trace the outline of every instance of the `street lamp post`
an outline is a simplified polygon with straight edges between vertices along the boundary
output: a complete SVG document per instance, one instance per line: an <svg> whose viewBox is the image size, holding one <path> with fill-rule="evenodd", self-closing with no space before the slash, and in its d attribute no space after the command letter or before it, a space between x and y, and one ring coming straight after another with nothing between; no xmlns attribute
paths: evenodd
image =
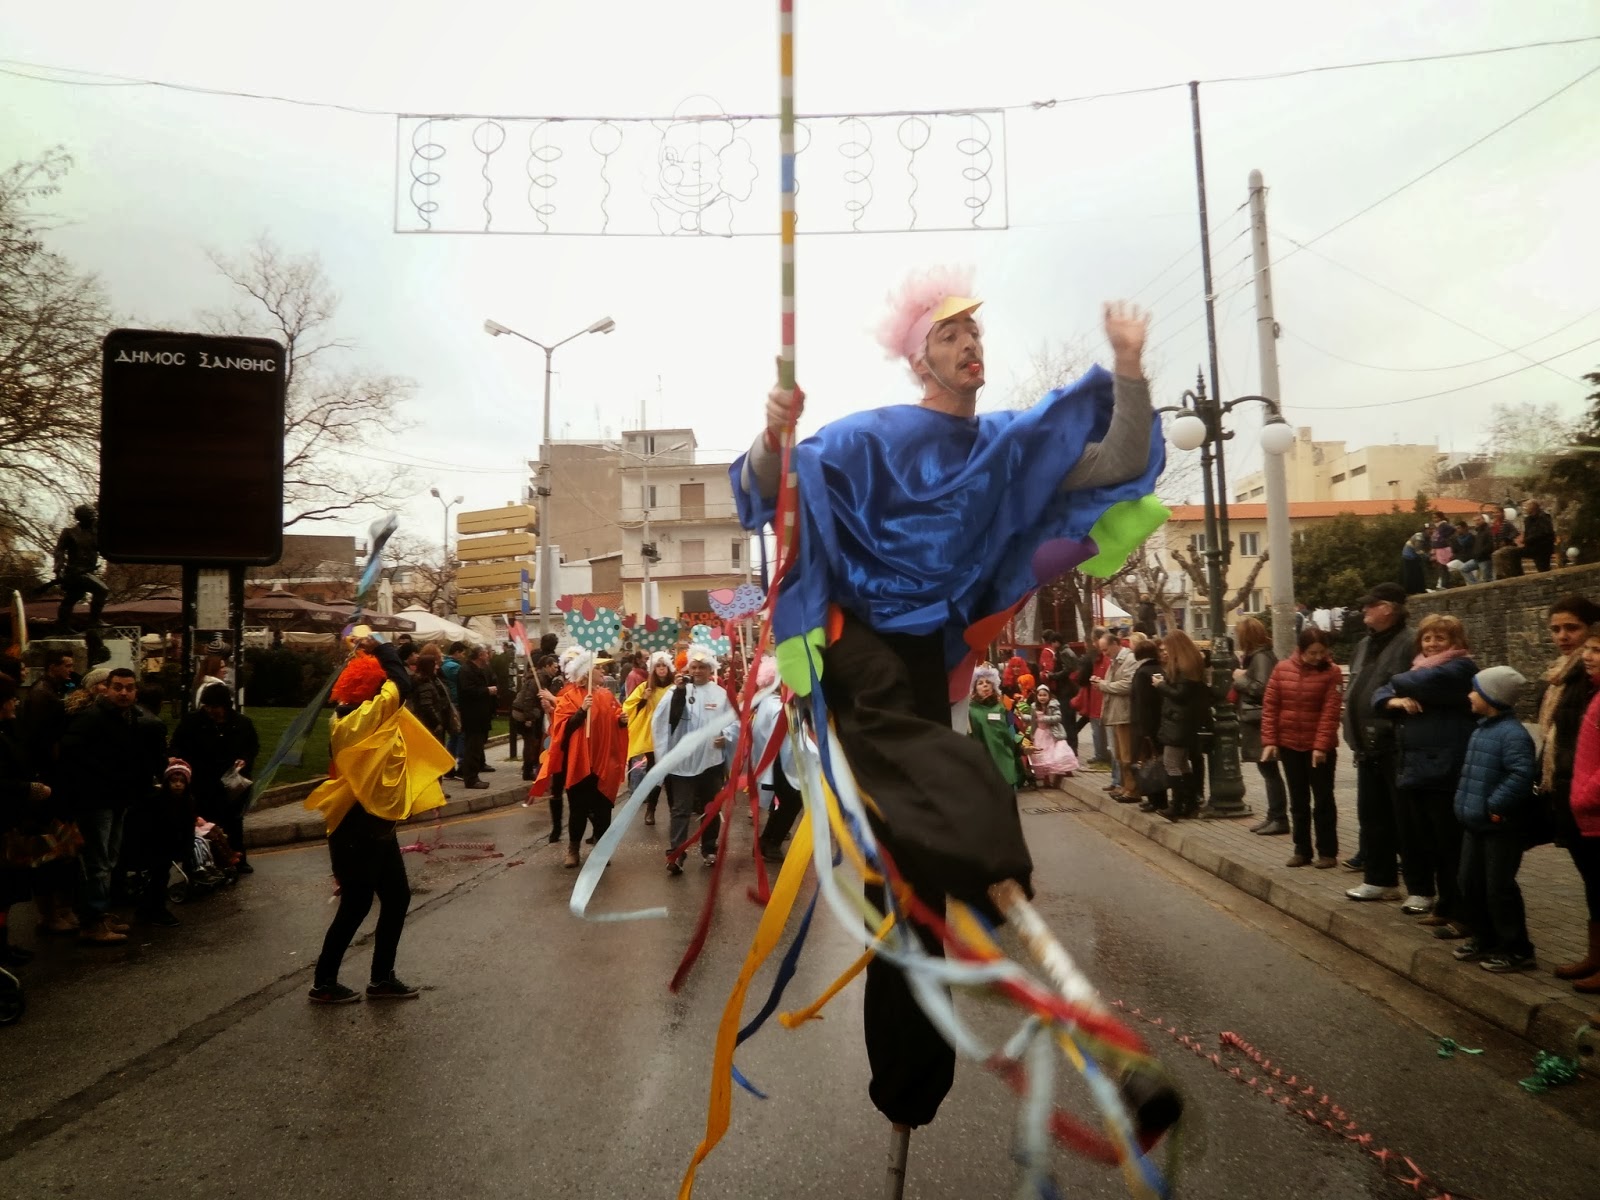
<svg viewBox="0 0 1600 1200"><path fill-rule="evenodd" d="M1261 442L1264 452L1280 456L1292 446L1294 435L1273 399L1263 396L1244 396L1224 403L1206 394L1204 375L1199 373L1195 391L1184 392L1181 405L1158 408L1156 412L1177 414L1168 431L1169 440L1180 451L1202 450L1201 469L1203 487L1206 577L1211 645L1213 729L1209 760L1210 800L1201 815L1212 817L1234 817L1248 814L1239 754L1239 728L1236 710L1227 701L1237 660L1224 618L1226 571L1231 551L1219 512L1219 498L1227 496L1223 444L1234 435L1222 428L1222 417L1243 403L1265 404L1268 414L1262 428ZM1269 511L1269 531L1287 522L1286 503L1280 495L1277 512Z"/></svg>
<svg viewBox="0 0 1600 1200"><path fill-rule="evenodd" d="M648 454L632 454L626 451L619 451L624 456L638 459L641 467L641 563L642 574L640 616L650 617L650 563L659 557L652 545L650 529L650 504L648 466L653 459L688 449L688 443L682 442Z"/></svg>
<svg viewBox="0 0 1600 1200"><path fill-rule="evenodd" d="M584 334L611 333L617 327L611 318L603 317L585 328L549 346L492 320L485 320L483 328L490 336L512 335L540 348L545 354L543 428L540 455L540 481L537 486L538 558L538 573L539 630L541 637L549 632L550 614L555 604L554 585L555 565L552 561L548 538L548 501L550 486L551 398L552 363L554 350Z"/></svg>
<svg viewBox="0 0 1600 1200"><path fill-rule="evenodd" d="M442 570L448 572L450 556L450 537L449 518L450 508L463 503L463 497L459 495L446 502L437 487L430 488L430 494L442 504L444 512ZM447 590L441 597L441 602L446 611L440 616L449 616L449 598Z"/></svg>

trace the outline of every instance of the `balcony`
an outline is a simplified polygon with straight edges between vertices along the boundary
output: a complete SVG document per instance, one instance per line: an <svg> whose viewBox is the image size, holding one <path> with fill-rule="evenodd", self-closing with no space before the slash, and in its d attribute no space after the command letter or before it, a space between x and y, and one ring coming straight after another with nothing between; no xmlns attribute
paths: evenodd
<svg viewBox="0 0 1600 1200"><path fill-rule="evenodd" d="M653 506L648 510L650 521L654 524L662 524L709 521L736 523L738 519L736 506L731 498L724 500L709 500L698 504ZM636 525L642 522L645 512L640 506L622 507L619 511L619 522L625 525Z"/></svg>

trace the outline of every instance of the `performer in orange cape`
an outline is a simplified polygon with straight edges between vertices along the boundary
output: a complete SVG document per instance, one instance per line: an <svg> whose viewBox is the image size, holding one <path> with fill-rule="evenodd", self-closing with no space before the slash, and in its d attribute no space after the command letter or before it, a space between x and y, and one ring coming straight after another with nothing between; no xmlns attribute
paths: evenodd
<svg viewBox="0 0 1600 1200"><path fill-rule="evenodd" d="M562 779L569 805L568 844L564 866L577 868L586 824L592 823L595 841L609 828L613 806L625 775L628 745L627 718L614 694L602 684L604 659L585 649L571 648L562 656L561 667L568 682L556 698L549 749L545 751L539 773L530 790L530 797L546 796L555 780Z"/></svg>
<svg viewBox="0 0 1600 1200"><path fill-rule="evenodd" d="M337 709L330 723L330 777L305 800L305 807L323 814L333 872L339 884L340 906L326 935L309 998L313 1003L340 1004L360 1000L359 994L337 982L342 958L376 897L380 904L367 997L374 999L414 999L419 991L400 982L394 973L395 957L411 895L395 829L397 823L446 803L439 778L454 767L453 757L404 706L411 680L394 646L378 642L360 627L355 651L330 693Z"/></svg>

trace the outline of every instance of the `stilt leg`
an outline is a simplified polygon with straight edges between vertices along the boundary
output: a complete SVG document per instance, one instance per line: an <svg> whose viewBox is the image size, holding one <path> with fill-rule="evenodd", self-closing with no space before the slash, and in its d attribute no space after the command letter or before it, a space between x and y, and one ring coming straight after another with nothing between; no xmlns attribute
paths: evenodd
<svg viewBox="0 0 1600 1200"><path fill-rule="evenodd" d="M891 1127L891 1142L887 1180L887 1200L903 1200L908 1155L910 1127L894 1123Z"/></svg>

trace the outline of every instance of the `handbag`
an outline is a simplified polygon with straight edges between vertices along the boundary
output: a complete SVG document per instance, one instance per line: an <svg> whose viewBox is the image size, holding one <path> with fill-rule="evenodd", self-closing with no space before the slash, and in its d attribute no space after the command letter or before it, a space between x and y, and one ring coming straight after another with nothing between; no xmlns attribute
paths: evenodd
<svg viewBox="0 0 1600 1200"><path fill-rule="evenodd" d="M1147 798L1166 792L1171 787L1170 778L1161 758L1153 758L1136 766L1134 772L1135 777L1133 790L1139 795Z"/></svg>

